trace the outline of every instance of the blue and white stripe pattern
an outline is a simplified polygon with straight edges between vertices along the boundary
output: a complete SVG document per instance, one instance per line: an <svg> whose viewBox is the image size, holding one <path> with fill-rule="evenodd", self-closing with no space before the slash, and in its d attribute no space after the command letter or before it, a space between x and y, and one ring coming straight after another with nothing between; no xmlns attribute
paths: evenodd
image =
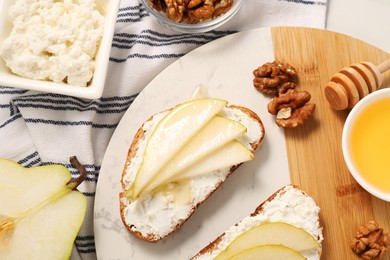
<svg viewBox="0 0 390 260"><path fill-rule="evenodd" d="M124 113L142 89L159 73L173 62L192 50L218 38L240 31L267 26L302 26L324 28L327 4L327 0L245 0L240 10L234 18L217 30L200 34L185 34L172 32L164 28L151 17L137 0L122 0L119 10L104 93L102 98L95 100L87 100L54 94L42 93L0 86L0 156L14 160L27 167L59 163L65 165L71 172L73 177L77 177L78 173L69 163L68 158L74 155L84 164L88 173L86 181L78 188L87 197L88 205L86 219L76 239L71 259L96 259L93 226L93 209L95 190L105 150L115 129Z"/></svg>

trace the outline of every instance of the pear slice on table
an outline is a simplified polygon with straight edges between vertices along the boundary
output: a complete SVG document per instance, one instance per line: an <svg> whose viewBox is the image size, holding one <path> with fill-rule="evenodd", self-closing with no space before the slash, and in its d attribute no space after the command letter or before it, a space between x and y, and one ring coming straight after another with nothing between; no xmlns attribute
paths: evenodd
<svg viewBox="0 0 390 260"><path fill-rule="evenodd" d="M174 178L174 176L179 176L188 168L201 162L205 157L212 156L220 147L244 134L247 130L245 126L236 121L219 116L215 116L169 161L146 186L144 190L140 194L140 196L149 192L159 186L168 182L170 178ZM230 155L224 160L229 162ZM234 165L235 164L230 163L225 166Z"/></svg>
<svg viewBox="0 0 390 260"><path fill-rule="evenodd" d="M271 244L283 245L299 252L303 252L307 250L315 249L321 246L313 236L303 229L284 222L267 222L250 229L240 235L228 245L229 246L215 258L217 260L226 259L240 252L256 246Z"/></svg>
<svg viewBox="0 0 390 260"><path fill-rule="evenodd" d="M189 101L181 104L173 108L159 122L148 140L143 157L142 163L137 173L132 189L132 199L138 198L140 194L165 164L186 144L190 141L193 136L227 105L227 101L213 98L204 98Z"/></svg>
<svg viewBox="0 0 390 260"><path fill-rule="evenodd" d="M248 249L237 254L231 257L225 259L234 260L263 260L261 259L268 260L303 260L307 259L298 252L290 248L280 245L263 245Z"/></svg>
<svg viewBox="0 0 390 260"><path fill-rule="evenodd" d="M68 259L71 253L74 241L84 219L86 208L86 199L84 195L75 189L84 179L86 174L85 170L78 162L74 156L70 161L80 170L81 176L73 181L70 172L63 165L53 165L25 168L17 163L6 159L0 159L0 259Z"/></svg>

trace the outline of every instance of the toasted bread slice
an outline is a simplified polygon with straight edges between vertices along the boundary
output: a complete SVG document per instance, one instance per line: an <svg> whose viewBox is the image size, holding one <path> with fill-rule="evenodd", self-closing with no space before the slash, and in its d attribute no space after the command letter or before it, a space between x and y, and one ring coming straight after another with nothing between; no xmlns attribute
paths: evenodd
<svg viewBox="0 0 390 260"><path fill-rule="evenodd" d="M191 178L179 183L172 183L167 185L163 191L153 194L147 194L134 201L130 201L125 195L126 192L132 184L142 161L142 157L147 141L157 124L168 112L168 110L156 114L149 118L137 132L130 147L122 175L121 181L122 187L122 192L120 192L120 212L122 220L129 232L139 238L151 242L156 242L166 237L178 229L211 194L221 186L221 185L233 171L237 169L239 165L232 165L227 168L218 170ZM247 108L239 106L231 105L223 109L220 114L224 117L238 121L247 128L247 132L237 140L246 146L249 150L254 151L261 145L265 133L263 123L257 114Z"/></svg>
<svg viewBox="0 0 390 260"><path fill-rule="evenodd" d="M304 252L303 255L305 258L310 260L319 259L322 251L322 244L323 239L322 228L319 221L319 208L310 196L296 186L292 185L288 185L278 190L259 206L256 209L251 215L245 218L227 230L192 258L194 260L206 260L213 259L226 249L232 241L240 235L251 228L267 222L284 222L303 229L313 236L318 242L321 247Z"/></svg>

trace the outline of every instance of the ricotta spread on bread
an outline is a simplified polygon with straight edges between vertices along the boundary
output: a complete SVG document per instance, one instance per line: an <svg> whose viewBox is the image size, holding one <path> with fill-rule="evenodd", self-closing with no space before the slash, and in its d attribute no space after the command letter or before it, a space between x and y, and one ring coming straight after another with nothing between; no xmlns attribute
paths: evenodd
<svg viewBox="0 0 390 260"><path fill-rule="evenodd" d="M121 202L124 207L122 214L122 220L127 224L131 231L138 233L145 239L151 241L156 241L166 236L177 229L182 223L192 215L198 205L202 203L205 199L223 183L232 171L231 166L224 169L219 169L212 172L194 177L178 184L174 183L168 184L163 191L152 194L145 195L132 202L124 196L121 196ZM129 160L122 177L122 182L125 190L129 189L133 183L142 162L142 156L144 152L147 141L159 122L169 111L165 111L157 114L143 124L142 128L143 132L143 136L137 141L136 154ZM260 145L261 140L263 139L264 131L262 124L248 113L239 108L233 107L226 107L218 114L228 119L238 121L247 128L247 132L238 138L237 140L253 151L252 144Z"/></svg>
<svg viewBox="0 0 390 260"><path fill-rule="evenodd" d="M227 230L216 240L209 245L210 249L204 250L193 258L199 260L213 259L228 247L239 235L252 228L267 222L284 222L306 230L309 233L320 243L323 241L322 229L319 223L319 213L320 209L312 198L299 189L291 185L289 185L280 190L273 196L263 203L255 212ZM312 251L303 252L303 256L309 260L320 259L321 252L321 248L310 250Z"/></svg>
<svg viewBox="0 0 390 260"><path fill-rule="evenodd" d="M6 64L14 74L27 78L41 80L48 80L56 82L65 82L71 85L86 86L93 76L95 56L103 34L104 18L96 8L95 0L74 1L70 0L59 1L49 0L18 0L10 8L8 14L9 19L12 23L12 31L1 47L0 53Z"/></svg>

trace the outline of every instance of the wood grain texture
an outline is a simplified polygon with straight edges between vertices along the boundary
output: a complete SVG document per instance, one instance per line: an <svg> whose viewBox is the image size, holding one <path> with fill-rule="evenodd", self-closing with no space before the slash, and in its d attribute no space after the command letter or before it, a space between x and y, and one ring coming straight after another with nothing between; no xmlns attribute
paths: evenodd
<svg viewBox="0 0 390 260"><path fill-rule="evenodd" d="M314 117L301 127L285 130L286 145L289 161L291 182L299 186L313 197L321 208L320 218L324 229L324 240L322 259L358 259L350 249L350 243L359 225L365 224L370 220L376 220L386 232L390 232L390 203L383 201L372 196L360 187L350 174L343 159L341 145L342 128L349 111L335 111L329 105L324 94L324 88L331 76L343 68L355 62L369 61L377 65L390 58L389 54L362 41L337 33L317 29L288 27L274 27L272 33L276 60L289 63L298 70L299 79L298 90L308 90L312 95L312 100L317 106ZM390 87L390 70L383 74L383 87ZM390 251L383 259L390 260Z"/></svg>

